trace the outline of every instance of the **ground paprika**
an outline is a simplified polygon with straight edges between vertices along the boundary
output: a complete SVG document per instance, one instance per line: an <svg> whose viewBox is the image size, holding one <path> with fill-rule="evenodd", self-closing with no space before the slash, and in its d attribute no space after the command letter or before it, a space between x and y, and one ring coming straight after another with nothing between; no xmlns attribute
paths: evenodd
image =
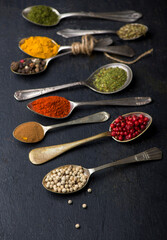
<svg viewBox="0 0 167 240"><path fill-rule="evenodd" d="M48 97L44 97L36 100L31 103L31 109L36 112L43 115L54 118L63 118L67 116L70 112L70 102L66 99L62 97L56 96L50 96Z"/></svg>

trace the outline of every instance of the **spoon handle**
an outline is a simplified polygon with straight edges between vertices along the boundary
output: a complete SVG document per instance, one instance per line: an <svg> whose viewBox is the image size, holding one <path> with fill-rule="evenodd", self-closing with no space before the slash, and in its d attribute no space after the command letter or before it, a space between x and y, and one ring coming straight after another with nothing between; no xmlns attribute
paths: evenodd
<svg viewBox="0 0 167 240"><path fill-rule="evenodd" d="M74 125L81 124L92 123L103 122L108 120L110 116L110 114L106 112L100 112L93 114L85 117L70 121L58 124L52 125L47 127L47 130L49 130L65 126Z"/></svg>
<svg viewBox="0 0 167 240"><path fill-rule="evenodd" d="M62 36L66 38L69 38L78 36L82 36L88 34L92 34L90 35L97 34L112 33L116 33L116 31L112 30L88 30L72 29L65 29L58 31L57 34Z"/></svg>
<svg viewBox="0 0 167 240"><path fill-rule="evenodd" d="M93 169L89 169L91 173L104 169L109 167L132 163L146 161L154 160L158 160L162 159L162 151L156 147L152 148L140 153L123 159L110 163L97 167Z"/></svg>
<svg viewBox="0 0 167 240"><path fill-rule="evenodd" d="M84 85L84 82L76 82L72 83L66 84L63 85L50 87L44 88L33 89L23 90L19 90L14 93L14 96L16 100L21 101L33 98L39 96L43 95L47 93L54 92L52 91L57 91L63 89L76 86L80 85Z"/></svg>
<svg viewBox="0 0 167 240"><path fill-rule="evenodd" d="M60 15L61 20L63 18L71 17L75 16L86 17L98 18L111 20L125 22L133 22L137 20L142 17L142 14L131 10L129 11L111 12L102 12L98 13L90 12L79 12L65 13Z"/></svg>
<svg viewBox="0 0 167 240"><path fill-rule="evenodd" d="M125 106L138 106L145 105L151 102L152 101L150 97L128 97L130 98L125 98L109 100L94 101L90 102L76 102L77 106L90 105L108 105Z"/></svg>
<svg viewBox="0 0 167 240"><path fill-rule="evenodd" d="M110 132L103 132L103 133L80 140L74 142L58 145L57 145L46 147L37 148L30 151L29 155L29 159L32 163L37 165L40 164L44 163L54 158L71 149L84 144L91 141L101 138L105 137L110 136Z"/></svg>
<svg viewBox="0 0 167 240"><path fill-rule="evenodd" d="M130 47L126 45L122 45L118 46L107 46L95 47L94 50L97 51L110 53L122 56L131 57L133 57L135 53L134 54L134 50Z"/></svg>

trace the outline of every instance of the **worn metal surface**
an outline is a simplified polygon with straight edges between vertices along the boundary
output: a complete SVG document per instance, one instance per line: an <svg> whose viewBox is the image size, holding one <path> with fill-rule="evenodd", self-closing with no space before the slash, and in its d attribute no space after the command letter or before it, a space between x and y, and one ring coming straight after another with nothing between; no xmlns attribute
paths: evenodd
<svg viewBox="0 0 167 240"><path fill-rule="evenodd" d="M167 231L167 185L167 175L166 142L167 138L166 107L167 84L166 71L167 50L166 45L166 1L162 0L148 1L140 0L122 1L124 0L115 1L99 0L97 4L92 0L77 1L61 0L54 1L0 0L0 45L1 49L0 66L0 124L1 128L0 139L0 240L44 240L48 239L65 240L134 240L165 240ZM149 27L149 31L145 38L140 39L126 43L131 47L135 49L136 56L149 49L154 48L153 54L144 58L131 66L134 76L130 85L123 91L111 96L111 99L139 96L150 96L154 100L151 104L139 107L119 107L101 106L97 107L87 106L77 108L69 118L71 120L101 111L108 111L111 115L111 121L119 115L127 112L138 111L146 112L152 116L153 122L148 131L135 141L125 144L118 143L109 138L96 141L70 151L47 163L39 166L34 166L28 159L28 152L34 148L65 143L88 137L108 130L110 121L102 123L75 126L51 131L41 143L26 145L15 140L12 135L13 129L22 122L37 121L44 125L60 123L61 121L45 118L32 113L26 107L27 101L19 102L14 99L13 95L16 90L23 89L46 87L84 80L97 68L111 62L101 53L93 53L92 57L84 56L65 56L51 62L48 67L47 71L35 76L16 76L10 70L10 65L12 61L28 57L18 49L18 43L22 38L37 35L50 37L62 45L68 45L74 40L81 39L65 39L55 34L57 31L66 28L95 29L119 29L124 23L105 20L82 18L75 18L63 19L57 27L47 28L34 25L22 18L21 13L23 8L37 4L46 4L56 8L62 13L75 11L117 11L131 9L142 13L144 17L137 22L145 24ZM46 191L42 186L42 180L46 173L60 165L71 164L81 165L87 168L95 167L100 165L136 154L152 147L159 147L163 152L163 157L161 161L136 164L108 169L95 174L88 185L92 190L91 194L87 193L86 189L71 196L74 205L67 205L68 196L58 196ZM91 101L108 99L108 96L92 92L89 88L78 87L66 89L52 94L65 97L73 101ZM123 42L113 35L114 42L119 45ZM80 223L81 229L75 229L75 223ZM84 210L81 206L84 202L89 207Z"/></svg>

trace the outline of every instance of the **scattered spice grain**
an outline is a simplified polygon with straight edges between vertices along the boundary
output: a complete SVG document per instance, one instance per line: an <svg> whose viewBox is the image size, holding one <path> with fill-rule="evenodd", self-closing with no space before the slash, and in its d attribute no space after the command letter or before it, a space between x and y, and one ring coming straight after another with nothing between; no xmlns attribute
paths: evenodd
<svg viewBox="0 0 167 240"><path fill-rule="evenodd" d="M79 229L77 228L80 228L80 224L76 224L75 227L75 228Z"/></svg>
<svg viewBox="0 0 167 240"><path fill-rule="evenodd" d="M93 192L92 191L92 189L90 188L86 191L89 193Z"/></svg>

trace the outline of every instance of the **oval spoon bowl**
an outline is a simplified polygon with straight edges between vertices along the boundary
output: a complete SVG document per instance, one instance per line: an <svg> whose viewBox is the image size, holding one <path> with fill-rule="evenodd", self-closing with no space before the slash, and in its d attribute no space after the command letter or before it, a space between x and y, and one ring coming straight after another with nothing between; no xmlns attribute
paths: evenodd
<svg viewBox="0 0 167 240"><path fill-rule="evenodd" d="M129 38L124 38L120 37L118 33L119 31L118 29L117 34L118 35L120 39L127 41L135 40L144 36L145 36L145 35L148 31L148 27L146 25L137 23L132 23L129 25L133 26L131 25L136 26L144 26L145 28L145 33L144 33L141 35L137 37L133 37L132 39L132 37L128 39Z"/></svg>
<svg viewBox="0 0 167 240"><path fill-rule="evenodd" d="M33 7L35 6L31 6L26 8L22 11L22 17L28 21L39 26L52 27L58 24L60 20L60 13L55 9L49 6L52 11L56 13L54 14L56 14L58 18L57 17L57 22L53 24L49 25L44 24L40 24L32 21L27 17L29 12L31 11L32 7ZM39 5L34 5L37 6L41 6Z"/></svg>
<svg viewBox="0 0 167 240"><path fill-rule="evenodd" d="M120 63L110 63L112 64L108 64L103 66L99 68L94 72L90 75L90 76L85 82L86 86L90 88L92 90L98 93L103 94L113 94L121 91L127 87L131 82L133 77L133 73L130 67L124 64ZM123 69L125 72L126 70L127 78L124 84L118 89L114 91L108 92L101 91L97 89L93 83L95 79L94 77L101 69L105 68L106 69L111 68L115 68L117 67Z"/></svg>
<svg viewBox="0 0 167 240"><path fill-rule="evenodd" d="M60 168L60 169L70 166L78 167L78 165L71 164L69 165L64 165L56 168L51 171L45 175L42 181L42 184L45 189L49 191L54 193L61 194L61 195L64 194L71 194L81 190L82 189L86 186L89 180L91 174L89 170L90 169L87 169L83 167L82 167L84 171L84 175L88 176L87 177L87 180L83 186L75 191L69 192L64 192L66 193L60 192L56 192L52 189L46 187L46 182L45 180L47 177L49 175L54 171Z"/></svg>
<svg viewBox="0 0 167 240"><path fill-rule="evenodd" d="M152 118L149 114L142 112L130 112L132 113L128 113L121 116L125 117L134 115L139 116L141 114L148 118L149 120L147 124L145 129L138 135L135 137L131 139L121 141L112 136L113 139L118 142L123 143L129 142L136 139L137 138L143 134L150 126L152 122ZM109 129L110 133L111 131L111 126ZM116 119L111 123L111 124L115 122Z"/></svg>

